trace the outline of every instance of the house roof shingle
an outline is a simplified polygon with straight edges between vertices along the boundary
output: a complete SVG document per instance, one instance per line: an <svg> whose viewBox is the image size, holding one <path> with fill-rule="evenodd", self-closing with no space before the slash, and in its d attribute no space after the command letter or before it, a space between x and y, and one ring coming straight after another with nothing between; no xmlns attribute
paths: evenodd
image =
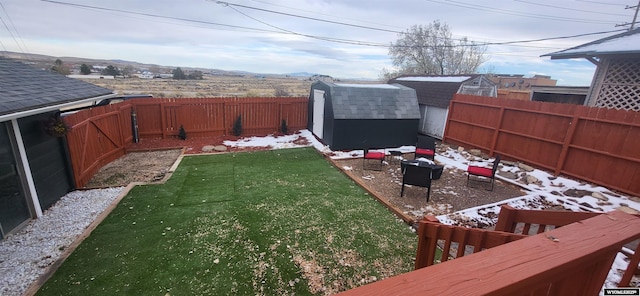
<svg viewBox="0 0 640 296"><path fill-rule="evenodd" d="M459 90L461 85L466 81L477 78L480 74L471 74L469 75L432 76L430 75L403 75L390 80L389 83L397 83L413 89L415 89L419 104L447 109L453 97Z"/></svg>
<svg viewBox="0 0 640 296"><path fill-rule="evenodd" d="M55 73L37 69L33 67L17 61L0 57L0 116L18 112L25 111L63 104L96 97L112 94L111 90Z"/></svg>
<svg viewBox="0 0 640 296"><path fill-rule="evenodd" d="M418 102L416 97L415 90L401 85L377 84L336 84L332 83L318 82L328 85L331 90L331 97L333 110L335 119L420 119Z"/></svg>

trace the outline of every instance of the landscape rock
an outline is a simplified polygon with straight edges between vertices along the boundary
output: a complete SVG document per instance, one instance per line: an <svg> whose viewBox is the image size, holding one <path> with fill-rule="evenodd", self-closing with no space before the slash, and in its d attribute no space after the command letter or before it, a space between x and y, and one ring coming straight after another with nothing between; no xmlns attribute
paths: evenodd
<svg viewBox="0 0 640 296"><path fill-rule="evenodd" d="M457 148L458 153L459 152L463 152L465 150L464 147L460 146Z"/></svg>
<svg viewBox="0 0 640 296"><path fill-rule="evenodd" d="M498 174L499 175L506 178L514 180L518 178L518 175L516 173L508 171L499 171Z"/></svg>
<svg viewBox="0 0 640 296"><path fill-rule="evenodd" d="M601 193L599 192L594 192L590 195L593 197L599 200L604 201L608 201L609 199Z"/></svg>
<svg viewBox="0 0 640 296"><path fill-rule="evenodd" d="M591 191L575 189L569 189L562 193L567 196L578 197L589 196L593 193Z"/></svg>
<svg viewBox="0 0 640 296"><path fill-rule="evenodd" d="M522 163L518 163L518 167L523 170L527 172L531 172L534 171L534 168L528 165Z"/></svg>
<svg viewBox="0 0 640 296"><path fill-rule="evenodd" d="M640 211L637 210L627 206L621 206L616 209L626 213L635 215L640 214Z"/></svg>
<svg viewBox="0 0 640 296"><path fill-rule="evenodd" d="M500 160L502 161L500 163L507 166L516 166L517 164L516 162L504 160Z"/></svg>
<svg viewBox="0 0 640 296"><path fill-rule="evenodd" d="M541 184L541 183L536 177L531 175L527 175L525 179L526 184Z"/></svg>
<svg viewBox="0 0 640 296"><path fill-rule="evenodd" d="M215 146L211 145L207 145L205 146L204 146L200 149L204 152L210 152L214 150L215 148Z"/></svg>
<svg viewBox="0 0 640 296"><path fill-rule="evenodd" d="M227 147L224 145L217 145L212 148L216 151L221 152L227 151Z"/></svg>
<svg viewBox="0 0 640 296"><path fill-rule="evenodd" d="M640 197L632 196L628 198L630 199L628 200L631 200L635 202L640 202Z"/></svg>
<svg viewBox="0 0 640 296"><path fill-rule="evenodd" d="M471 149L467 152L470 154L474 156L481 157L482 157L482 151L478 149Z"/></svg>

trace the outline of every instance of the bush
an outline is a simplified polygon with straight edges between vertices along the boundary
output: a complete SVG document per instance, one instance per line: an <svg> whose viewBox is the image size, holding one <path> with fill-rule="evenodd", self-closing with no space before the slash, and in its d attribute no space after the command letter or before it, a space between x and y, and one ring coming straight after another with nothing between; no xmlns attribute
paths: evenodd
<svg viewBox="0 0 640 296"><path fill-rule="evenodd" d="M186 140L187 136L186 132L183 126L184 125L180 125L178 136L180 139L185 140Z"/></svg>
<svg viewBox="0 0 640 296"><path fill-rule="evenodd" d="M242 129L241 116L239 115L236 120L233 126L233 131L235 136L240 136L242 133Z"/></svg>

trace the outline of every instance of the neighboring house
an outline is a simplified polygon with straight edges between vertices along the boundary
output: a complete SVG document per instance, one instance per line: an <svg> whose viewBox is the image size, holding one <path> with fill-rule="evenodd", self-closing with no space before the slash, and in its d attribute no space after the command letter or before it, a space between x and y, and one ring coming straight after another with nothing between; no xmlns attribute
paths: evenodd
<svg viewBox="0 0 640 296"><path fill-rule="evenodd" d="M524 91L530 90L534 86L555 86L558 81L550 78L552 77L545 75L541 75L537 74L531 77L524 77L524 75L518 74L510 75L512 74L497 74L493 75L489 75L488 78L497 84L498 89L504 89Z"/></svg>
<svg viewBox="0 0 640 296"><path fill-rule="evenodd" d="M33 218L41 217L43 211L51 206L61 197L73 189L73 176L64 137L51 136L45 132L44 123L56 117L61 108L81 103L106 99L117 96L111 90L47 71L37 69L16 61L0 57L0 240Z"/></svg>
<svg viewBox="0 0 640 296"><path fill-rule="evenodd" d="M568 49L543 55L556 59L584 58L594 63L597 67L586 101L586 105L592 106L636 111L640 111L640 28L635 29Z"/></svg>
<svg viewBox="0 0 640 296"><path fill-rule="evenodd" d="M420 117L415 90L401 85L379 84L337 84L321 81L317 81L312 84L309 98L308 129L333 150L397 147L405 145L415 145L418 132L418 125Z"/></svg>
<svg viewBox="0 0 640 296"><path fill-rule="evenodd" d="M401 76L390 80L388 83L397 83L415 89L418 97L420 112L420 121L419 132L428 135L442 139L444 132L448 111L450 101L456 93L482 96L497 97L497 88L495 84L484 75L474 74L472 75L434 76L423 76L411 75Z"/></svg>
<svg viewBox="0 0 640 296"><path fill-rule="evenodd" d="M531 101L562 103L584 105L589 89L589 87L567 86L531 86Z"/></svg>

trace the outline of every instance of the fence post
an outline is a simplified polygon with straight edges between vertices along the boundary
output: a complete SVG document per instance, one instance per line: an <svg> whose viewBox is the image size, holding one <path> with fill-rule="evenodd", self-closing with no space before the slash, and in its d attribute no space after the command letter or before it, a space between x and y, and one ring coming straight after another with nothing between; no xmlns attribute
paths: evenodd
<svg viewBox="0 0 640 296"><path fill-rule="evenodd" d="M490 146L489 154L493 156L494 152L501 129L502 124L504 116L505 108L504 106L500 106L499 116L498 120L497 125L494 130Z"/></svg>
<svg viewBox="0 0 640 296"><path fill-rule="evenodd" d="M559 175L564 165L568 152L569 147L571 143L577 126L580 119L579 112L575 112L573 116L563 142L562 149L555 168L554 173L555 176Z"/></svg>

